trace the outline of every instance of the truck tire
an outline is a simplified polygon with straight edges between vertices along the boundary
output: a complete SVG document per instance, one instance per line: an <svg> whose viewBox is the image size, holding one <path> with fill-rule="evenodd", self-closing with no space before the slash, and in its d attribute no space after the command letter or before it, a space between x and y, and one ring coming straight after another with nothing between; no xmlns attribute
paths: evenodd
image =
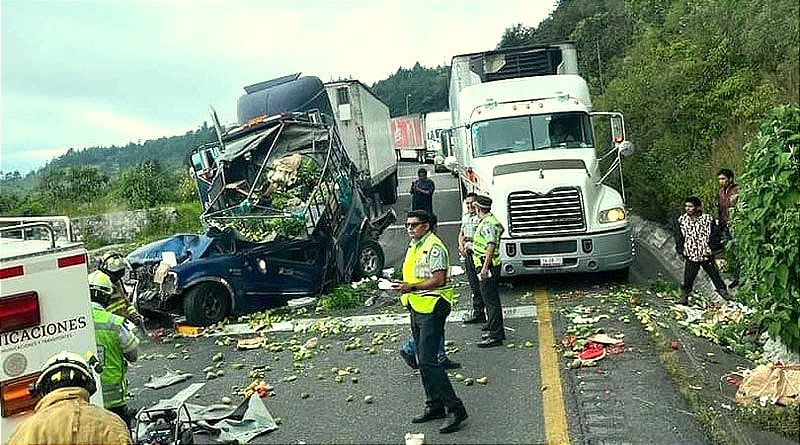
<svg viewBox="0 0 800 445"><path fill-rule="evenodd" d="M398 186L398 181L397 172L385 178L380 187L380 198L382 203L386 205L392 205L396 203L398 198L397 188Z"/></svg>
<svg viewBox="0 0 800 445"><path fill-rule="evenodd" d="M207 326L219 322L229 315L230 309L230 296L225 288L217 283L205 282L196 285L190 288L185 294L183 303L185 315L189 324L196 326Z"/></svg>
<svg viewBox="0 0 800 445"><path fill-rule="evenodd" d="M363 278L380 275L384 267L385 258L383 250L379 244L372 240L362 240L359 250L359 253L356 274L358 278Z"/></svg>

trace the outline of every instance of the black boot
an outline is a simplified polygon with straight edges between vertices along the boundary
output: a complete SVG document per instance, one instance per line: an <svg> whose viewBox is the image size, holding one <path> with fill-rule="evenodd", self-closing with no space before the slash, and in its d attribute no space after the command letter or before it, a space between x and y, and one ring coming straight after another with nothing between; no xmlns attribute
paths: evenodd
<svg viewBox="0 0 800 445"><path fill-rule="evenodd" d="M468 318L464 319L463 322L465 324L473 324L484 323L488 320L487 319L484 313L480 312L477 312L473 311Z"/></svg>
<svg viewBox="0 0 800 445"><path fill-rule="evenodd" d="M446 418L446 413L444 407L434 408L426 407L425 412L421 415L412 418L412 423L422 423L437 419Z"/></svg>
<svg viewBox="0 0 800 445"><path fill-rule="evenodd" d="M451 433L457 431L459 428L461 423L469 417L463 405L456 409L452 413L453 417L448 419L442 426L439 430L440 433L445 434Z"/></svg>

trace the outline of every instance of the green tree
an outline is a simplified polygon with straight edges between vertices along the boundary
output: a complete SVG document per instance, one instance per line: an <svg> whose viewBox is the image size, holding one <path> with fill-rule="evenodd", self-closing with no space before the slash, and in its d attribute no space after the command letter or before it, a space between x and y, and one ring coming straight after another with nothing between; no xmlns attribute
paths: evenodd
<svg viewBox="0 0 800 445"><path fill-rule="evenodd" d="M784 106L772 111L762 124L756 141L745 148L745 172L740 178L740 193L737 208L733 214L732 225L736 241L737 256L742 266L743 286L742 295L750 306L759 309L762 324L773 338L780 338L790 350L800 350L800 257L797 250L800 245L800 109L796 106Z"/></svg>
<svg viewBox="0 0 800 445"><path fill-rule="evenodd" d="M151 208L169 201L172 197L171 192L173 185L174 176L164 169L158 161L149 160L123 171L115 185L115 194L126 201L131 209Z"/></svg>

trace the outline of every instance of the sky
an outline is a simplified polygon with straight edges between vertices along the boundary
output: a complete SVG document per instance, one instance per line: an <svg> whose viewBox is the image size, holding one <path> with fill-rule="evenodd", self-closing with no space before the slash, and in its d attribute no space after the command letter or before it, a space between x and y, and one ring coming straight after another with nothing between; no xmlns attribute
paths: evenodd
<svg viewBox="0 0 800 445"><path fill-rule="evenodd" d="M317 76L324 81L348 76L370 85L393 74L400 67L445 65L456 54L494 49L505 29L517 23L534 27L555 9L555 0L393 1L386 0L352 1L324 0L238 1L74 1L1 0L0 11L0 171L24 173L73 148L118 145L181 134L195 129L209 119L209 106L215 107L223 124L236 121L236 101L246 85L296 72Z"/></svg>

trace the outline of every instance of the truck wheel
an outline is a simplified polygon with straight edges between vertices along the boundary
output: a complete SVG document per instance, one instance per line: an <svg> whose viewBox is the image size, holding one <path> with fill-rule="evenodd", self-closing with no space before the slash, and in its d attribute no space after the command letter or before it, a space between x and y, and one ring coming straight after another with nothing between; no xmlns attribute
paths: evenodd
<svg viewBox="0 0 800 445"><path fill-rule="evenodd" d="M185 315L189 324L197 326L207 326L218 322L228 316L230 311L230 297L227 291L221 285L214 283L201 283L187 290L183 303Z"/></svg>
<svg viewBox="0 0 800 445"><path fill-rule="evenodd" d="M396 203L398 198L397 190L398 184L398 180L397 173L396 173L386 178L382 183L380 189L380 198L383 204L388 205L392 205Z"/></svg>
<svg viewBox="0 0 800 445"><path fill-rule="evenodd" d="M359 252L357 273L359 278L364 278L374 276L380 276L383 269L385 260L384 253L381 247L377 242L370 240L362 240Z"/></svg>

